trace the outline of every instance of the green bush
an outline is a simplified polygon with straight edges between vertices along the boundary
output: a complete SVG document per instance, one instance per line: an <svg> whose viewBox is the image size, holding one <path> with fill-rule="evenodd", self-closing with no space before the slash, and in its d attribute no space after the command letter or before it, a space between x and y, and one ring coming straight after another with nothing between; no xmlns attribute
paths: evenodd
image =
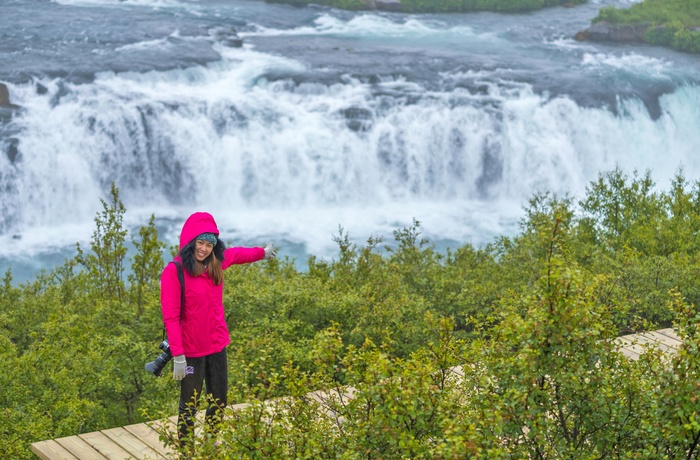
<svg viewBox="0 0 700 460"><path fill-rule="evenodd" d="M359 247L341 228L335 239L340 256L328 262L309 257L307 271L298 271L293 260L273 260L228 269L224 300L232 342L229 349L230 403L251 403L250 409L236 413L234 425L223 425L224 458L378 458L383 453L399 458L550 458L554 448L574 458L678 458L678 451L697 457L698 416L697 381L697 332L700 300L700 182L688 182L680 169L667 191L659 190L648 173L628 175L618 169L600 174L578 201L545 193L531 196L516 237L501 237L480 249L467 244L441 255L420 233L420 222L394 232L391 242L375 236ZM162 330L158 279L164 263L153 217L132 239L137 250L131 261L126 260L123 212L115 187L96 219L91 248L29 283L14 285L9 271L0 285L0 359L11 372L0 377L0 401L3 405L0 457L30 459L29 443L169 416L177 413L177 383L167 374L159 380L143 371L143 364L155 357ZM634 363L614 354L612 341L618 334L675 325L686 342L670 367L654 354ZM338 398L349 385L356 389L355 399L312 401L304 396L310 391L335 389ZM214 451L214 438L203 437L197 455L205 458ZM460 364L465 380L456 379L450 369ZM270 398L276 400L275 412L268 411ZM328 409L343 418L328 418Z"/></svg>
<svg viewBox="0 0 700 460"><path fill-rule="evenodd" d="M678 22L666 23L666 24L654 27L650 27L645 34L645 40L650 43L669 47L673 46L674 38L678 32L683 30L682 25Z"/></svg>
<svg viewBox="0 0 700 460"><path fill-rule="evenodd" d="M685 29L683 30L678 30L674 35L671 46L681 51L693 53L700 53L700 30L691 30Z"/></svg>

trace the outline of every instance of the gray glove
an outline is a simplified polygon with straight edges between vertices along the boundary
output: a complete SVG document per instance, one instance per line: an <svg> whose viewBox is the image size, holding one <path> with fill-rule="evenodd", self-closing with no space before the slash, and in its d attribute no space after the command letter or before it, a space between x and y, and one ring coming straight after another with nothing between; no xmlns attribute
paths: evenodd
<svg viewBox="0 0 700 460"><path fill-rule="evenodd" d="M273 245L273 243L268 243L265 247L264 249L265 253L264 260L268 260L276 258L276 251Z"/></svg>
<svg viewBox="0 0 700 460"><path fill-rule="evenodd" d="M187 362L184 354L180 355L174 357L173 378L178 381L183 379L186 375L186 368Z"/></svg>

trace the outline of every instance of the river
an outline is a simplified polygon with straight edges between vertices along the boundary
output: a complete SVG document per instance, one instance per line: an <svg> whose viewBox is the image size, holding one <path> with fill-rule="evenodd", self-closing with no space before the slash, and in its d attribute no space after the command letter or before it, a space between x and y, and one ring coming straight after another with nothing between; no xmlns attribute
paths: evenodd
<svg viewBox="0 0 700 460"><path fill-rule="evenodd" d="M114 182L126 209L123 223L133 233L154 214L161 239L174 245L184 219L195 210L212 212L228 245L261 245L271 240L302 269L309 255L328 260L337 256L336 236L345 231L360 246L371 235L392 244L394 231L420 221L422 235L442 250L468 244L482 246L497 237L515 235L529 197L542 190L581 198L591 180L618 166L629 173L649 171L659 187L665 190L680 167L691 182L700 178L700 57L657 47L579 42L572 39L605 6L629 7L631 1L598 0L573 8L552 8L528 14L506 15L492 13L429 15L342 11L316 6L301 8L243 0L3 0L0 10L0 78L18 109L0 109L0 270L11 268L15 281L25 281L75 255L75 243L88 248L97 216ZM243 47L232 46L232 29L243 40Z"/></svg>

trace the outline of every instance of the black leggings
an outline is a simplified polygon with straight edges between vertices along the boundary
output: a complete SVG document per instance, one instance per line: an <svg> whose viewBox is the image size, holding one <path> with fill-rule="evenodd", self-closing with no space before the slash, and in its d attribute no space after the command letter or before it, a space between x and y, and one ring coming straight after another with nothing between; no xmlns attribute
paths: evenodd
<svg viewBox="0 0 700 460"><path fill-rule="evenodd" d="M188 374L181 381L181 390L178 411L179 415L178 422L178 436L182 445L193 432L195 415L197 408L197 399L201 394L204 381L206 381L206 400L207 404L206 419L210 427L214 427L219 421L223 409L227 404L228 378L228 370L226 348L220 352L197 358L186 358Z"/></svg>

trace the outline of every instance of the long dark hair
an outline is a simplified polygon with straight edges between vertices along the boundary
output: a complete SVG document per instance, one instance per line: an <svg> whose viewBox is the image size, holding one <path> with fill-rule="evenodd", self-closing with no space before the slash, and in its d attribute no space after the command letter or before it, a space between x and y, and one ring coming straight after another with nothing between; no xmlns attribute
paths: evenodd
<svg viewBox="0 0 700 460"><path fill-rule="evenodd" d="M182 248L179 252L183 267L191 276L198 276L207 270L215 285L220 285L223 281L223 274L222 263L224 256L224 251L226 248L224 242L217 237L217 243L214 247L211 254L202 262L199 262L194 255L197 238L195 238Z"/></svg>

